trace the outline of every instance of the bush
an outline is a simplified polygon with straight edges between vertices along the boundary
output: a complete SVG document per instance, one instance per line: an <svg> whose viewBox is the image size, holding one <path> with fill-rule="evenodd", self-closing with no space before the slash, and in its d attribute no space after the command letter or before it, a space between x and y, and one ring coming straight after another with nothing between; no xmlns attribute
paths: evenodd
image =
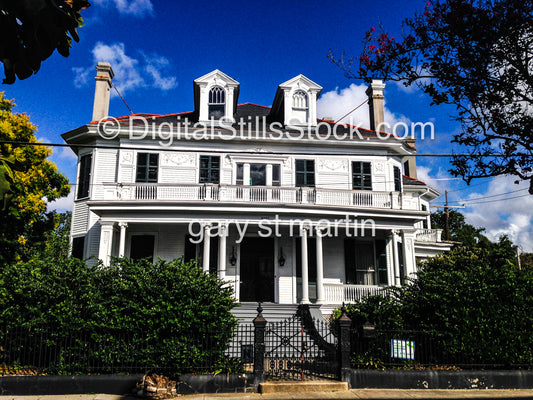
<svg viewBox="0 0 533 400"><path fill-rule="evenodd" d="M417 339L433 345L432 353L435 359L426 362L441 364L454 363L508 366L533 365L533 273L530 269L518 270L511 261L514 257L514 251L508 239L503 237L499 243L484 247L473 248L457 247L450 252L430 259L420 269L416 277L410 284L392 291L392 296L370 296L347 307L347 313L353 321L353 340L359 344L353 358L360 364L383 365L390 350L390 342L382 341L382 345L377 346L377 340L364 344L359 334L360 327L367 320L375 325L378 331L386 332L406 330L424 332L424 336ZM336 316L341 314L337 309Z"/></svg>
<svg viewBox="0 0 533 400"><path fill-rule="evenodd" d="M64 346L64 341L69 338L69 345L51 360L56 372L66 371L87 372L93 366L118 372L127 372L133 368L143 368L174 375L182 372L204 370L226 363L224 352L237 322L230 310L236 305L230 289L214 276L205 273L193 262L185 264L182 260L153 262L116 259L110 267L89 267L82 261L72 258L57 260L47 258L9 266L0 272L0 323L8 331L18 329L19 334L46 337L46 345L51 349Z"/></svg>

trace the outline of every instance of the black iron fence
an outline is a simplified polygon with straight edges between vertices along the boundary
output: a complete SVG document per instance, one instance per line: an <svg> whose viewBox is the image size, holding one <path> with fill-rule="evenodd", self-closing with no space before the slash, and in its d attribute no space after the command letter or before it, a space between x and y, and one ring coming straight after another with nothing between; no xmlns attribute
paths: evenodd
<svg viewBox="0 0 533 400"><path fill-rule="evenodd" d="M459 336L446 335L441 332L407 331L374 331L369 336L356 331L352 338L352 351L351 363L353 368L404 368L465 369L533 369L533 348L524 348L521 354L510 354L510 349L515 347L498 342L494 348L481 349L474 343L468 343ZM521 340L518 336L515 340Z"/></svg>
<svg viewBox="0 0 533 400"><path fill-rule="evenodd" d="M213 335L188 335L184 337L175 336L170 333L166 338L154 338L147 334L135 334L115 331L101 332L76 331L72 332L60 332L46 327L0 328L0 375L49 374L136 373L149 373L154 372L172 375L177 373L202 372L243 372L248 361L247 353L251 344L253 348L254 333L252 324L239 324L234 328L229 341L221 338L220 332L213 332ZM162 344L154 345L154 341L165 342Z"/></svg>

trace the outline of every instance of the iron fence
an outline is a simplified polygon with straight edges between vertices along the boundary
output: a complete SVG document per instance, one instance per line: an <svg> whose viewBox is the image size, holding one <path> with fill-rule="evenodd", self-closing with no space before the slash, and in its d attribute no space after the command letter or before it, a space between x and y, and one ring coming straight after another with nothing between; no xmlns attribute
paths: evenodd
<svg viewBox="0 0 533 400"><path fill-rule="evenodd" d="M463 341L461 337L445 335L441 332L409 331L376 331L369 337L365 337L360 332L353 335L351 342L352 350L351 364L353 368L409 368L460 369L533 369L533 348L522 348L522 353L509 354L509 348L500 342L495 348L486 350L478 348L474 344ZM518 336L515 340L521 340Z"/></svg>
<svg viewBox="0 0 533 400"><path fill-rule="evenodd" d="M147 334L115 331L99 332L80 331L70 332L58 332L52 329L40 327L0 329L0 375L56 374L131 373L148 373L155 372L169 375L192 372L243 372L249 359L247 355L251 343L253 355L253 326L249 324L239 324L227 336L218 331L212 334L192 335L174 335L170 333L165 337L154 338Z"/></svg>

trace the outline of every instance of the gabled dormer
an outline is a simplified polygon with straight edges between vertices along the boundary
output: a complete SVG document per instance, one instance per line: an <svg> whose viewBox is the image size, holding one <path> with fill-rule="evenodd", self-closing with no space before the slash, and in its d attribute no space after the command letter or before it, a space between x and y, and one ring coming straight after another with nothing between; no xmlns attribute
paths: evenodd
<svg viewBox="0 0 533 400"><path fill-rule="evenodd" d="M270 115L272 119L276 120L282 123L287 127L303 127L316 127L317 123L317 113L316 109L317 99L322 90L322 87L301 74L279 85L275 96Z"/></svg>
<svg viewBox="0 0 533 400"><path fill-rule="evenodd" d="M195 111L198 116L198 121L202 123L209 123L212 121L223 123L235 123L234 115L236 111L240 84L235 80L217 69L195 80L194 81L194 95Z"/></svg>

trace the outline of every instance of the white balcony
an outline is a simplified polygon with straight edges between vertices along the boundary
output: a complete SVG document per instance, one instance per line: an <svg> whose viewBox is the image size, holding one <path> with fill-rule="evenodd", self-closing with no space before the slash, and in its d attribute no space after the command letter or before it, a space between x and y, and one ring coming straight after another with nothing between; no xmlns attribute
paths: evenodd
<svg viewBox="0 0 533 400"><path fill-rule="evenodd" d="M366 285L354 285L338 283L339 284L326 283L324 284L325 302L328 304L333 304L352 303L367 296L380 294L384 288L380 286Z"/></svg>
<svg viewBox="0 0 533 400"><path fill-rule="evenodd" d="M334 206L342 206L365 207L387 209L397 209L418 210L418 198L404 198L402 193L396 192L363 191L298 187L262 186L221 185L201 184L134 184L113 184L104 184L104 193L103 200L120 201L200 201L260 203L297 204L310 204Z"/></svg>
<svg viewBox="0 0 533 400"><path fill-rule="evenodd" d="M415 234L416 241L420 242L433 243L437 243L442 241L442 229L418 229Z"/></svg>

